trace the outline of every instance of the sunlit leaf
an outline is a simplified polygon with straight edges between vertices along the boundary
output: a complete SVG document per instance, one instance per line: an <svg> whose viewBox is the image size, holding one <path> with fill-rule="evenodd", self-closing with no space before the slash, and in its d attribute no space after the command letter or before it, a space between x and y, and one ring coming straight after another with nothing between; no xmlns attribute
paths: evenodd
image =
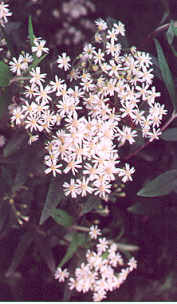
<svg viewBox="0 0 177 304"><path fill-rule="evenodd" d="M68 227L72 225L73 221L73 217L71 216L65 211L61 209L57 208L58 209L54 209L51 211L51 215L52 217L56 222L57 223L65 227Z"/></svg>
<svg viewBox="0 0 177 304"><path fill-rule="evenodd" d="M138 196L149 197L153 197L166 195L173 191L177 186L177 169L172 169L174 170L170 170L160 175L151 181L145 184L145 185L137 194Z"/></svg>
<svg viewBox="0 0 177 304"><path fill-rule="evenodd" d="M72 240L69 246L65 255L62 260L58 266L58 267L62 267L65 263L69 261L77 250L78 248L78 247L82 246L85 242L85 238L84 234L78 233L73 233L72 236Z"/></svg>
<svg viewBox="0 0 177 304"><path fill-rule="evenodd" d="M175 87L171 72L169 68L168 64L165 57L161 46L157 39L154 39L157 52L158 61L160 68L163 80L170 96L174 108L176 111L177 105L177 99Z"/></svg>
<svg viewBox="0 0 177 304"><path fill-rule="evenodd" d="M170 141L177 141L177 128L170 128L168 129L162 133L163 134L159 137L162 138L163 140Z"/></svg>

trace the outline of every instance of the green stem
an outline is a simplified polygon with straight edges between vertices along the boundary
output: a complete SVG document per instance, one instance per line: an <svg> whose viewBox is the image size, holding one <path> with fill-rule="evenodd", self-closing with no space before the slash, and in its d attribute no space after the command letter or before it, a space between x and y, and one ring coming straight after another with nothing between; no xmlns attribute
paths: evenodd
<svg viewBox="0 0 177 304"><path fill-rule="evenodd" d="M73 224L72 229L79 231L89 232L89 228L81 226L75 225L74 226Z"/></svg>

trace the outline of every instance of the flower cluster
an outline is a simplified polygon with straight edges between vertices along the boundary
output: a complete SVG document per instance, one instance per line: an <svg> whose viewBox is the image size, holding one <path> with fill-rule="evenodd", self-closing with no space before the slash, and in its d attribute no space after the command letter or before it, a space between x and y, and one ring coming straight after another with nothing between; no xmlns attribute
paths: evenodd
<svg viewBox="0 0 177 304"><path fill-rule="evenodd" d="M89 31L93 32L94 30L94 26L93 22L89 20L88 16L90 12L95 12L95 7L94 3L89 0L86 1L82 0L69 0L71 1L63 2L57 14L57 10L54 11L54 16L58 16L59 20L64 19L62 23L62 29L59 29L56 34L56 38L57 44L74 45L72 44L76 45L82 41L86 38L86 33Z"/></svg>
<svg viewBox="0 0 177 304"><path fill-rule="evenodd" d="M95 35L95 45L90 43L86 44L82 52L76 60L75 65L71 67L71 59L65 52L59 56L57 61L59 69L66 71L70 70L68 78L72 85L55 75L55 80L47 82L46 74L42 74L39 67L31 70L29 83L25 87L26 91L24 104L17 106L13 111L11 117L12 122L25 127L30 133L30 143L38 139L40 132L44 132L51 138L46 144L45 148L47 152L44 162L47 167L45 174L51 173L55 175L72 173L72 179L63 183L65 195L71 195L74 199L79 195L83 196L93 193L106 200L111 190L111 184L117 177L124 183L131 180L135 169L127 164L122 168L120 164L119 149L126 143L133 144L138 136L142 136L146 139L152 141L158 138L161 133L159 128L162 118L167 112L160 103L154 101L160 95L152 84L153 77L150 56L144 52L137 51L135 47L125 51L120 39L125 35L125 28L121 21L110 26L103 19L96 20L97 31ZM40 56L42 51L47 53L48 49L44 48L45 43L38 40L40 50L36 47L37 56ZM22 72L15 66L17 74ZM10 62L11 70L13 67L12 61Z"/></svg>
<svg viewBox="0 0 177 304"><path fill-rule="evenodd" d="M4 24L8 22L7 17L12 15L13 14L9 11L8 4L6 4L2 1L0 4L0 25L4 27L6 25Z"/></svg>
<svg viewBox="0 0 177 304"><path fill-rule="evenodd" d="M107 291L112 291L119 288L126 279L129 273L133 271L137 267L137 263L134 257L130 259L126 267L123 266L125 265L121 254L117 250L117 244L110 241L105 238L99 238L95 251L87 250L86 257L86 263L81 263L80 267L75 268L74 277L71 277L67 269L61 269L60 267L56 270L55 277L59 282L63 282L69 278L68 284L70 289L75 289L79 292L83 292L84 293L90 291L93 293L93 301L100 301L106 298ZM99 235L101 233L97 227L92 226L90 229L91 236Z"/></svg>

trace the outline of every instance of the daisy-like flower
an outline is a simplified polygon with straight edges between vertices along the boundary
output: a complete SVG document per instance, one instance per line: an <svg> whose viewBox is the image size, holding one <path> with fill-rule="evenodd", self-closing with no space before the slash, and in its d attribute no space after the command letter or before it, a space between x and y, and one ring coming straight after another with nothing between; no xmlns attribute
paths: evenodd
<svg viewBox="0 0 177 304"><path fill-rule="evenodd" d="M104 54L100 48L99 47L98 52L94 51L94 63L97 64L98 63L99 64L103 63L101 62L104 61Z"/></svg>
<svg viewBox="0 0 177 304"><path fill-rule="evenodd" d="M27 97L31 99L32 98L35 96L35 92L39 89L34 85L36 84L33 84L29 86L25 86L26 91L24 93L25 97Z"/></svg>
<svg viewBox="0 0 177 304"><path fill-rule="evenodd" d="M79 193L78 187L74 179L71 179L70 182L70 184L66 182L64 182L63 187L64 187L64 191L66 196L71 195L72 198L76 198Z"/></svg>
<svg viewBox="0 0 177 304"><path fill-rule="evenodd" d="M18 107L17 107L12 111L11 122L14 122L18 125L20 125L22 122L25 116L24 116L22 108L20 106Z"/></svg>
<svg viewBox="0 0 177 304"><path fill-rule="evenodd" d="M78 192L79 190L80 194L82 197L87 195L87 193L91 193L90 194L93 192L93 188L92 188L88 185L89 181L89 179L87 179L84 177L81 179L83 180L77 179L78 188Z"/></svg>
<svg viewBox="0 0 177 304"><path fill-rule="evenodd" d="M89 234L92 240L93 239L97 239L98 236L102 234L101 233L100 228L99 230L97 225L94 226L93 224L90 228L89 233Z"/></svg>
<svg viewBox="0 0 177 304"><path fill-rule="evenodd" d="M48 84L44 89L41 83L39 86L41 88L37 90L34 94L36 96L38 96L34 99L37 101L38 104L41 100L43 102L47 102L46 103L52 99L49 95L50 92L51 94L51 88Z"/></svg>
<svg viewBox="0 0 177 304"><path fill-rule="evenodd" d="M125 28L124 24L119 21L117 25L117 23L114 23L113 27L114 27L116 34L122 34L120 35L125 36Z"/></svg>
<svg viewBox="0 0 177 304"><path fill-rule="evenodd" d="M99 19L95 21L95 23L97 27L98 31L103 31L107 29L107 24L103 19L99 18Z"/></svg>
<svg viewBox="0 0 177 304"><path fill-rule="evenodd" d="M26 69L28 69L29 62L30 64L33 60L32 56L28 53L27 53L23 55L21 55L23 59L24 67Z"/></svg>
<svg viewBox="0 0 177 304"><path fill-rule="evenodd" d="M60 79L59 79L57 75L55 75L55 81L50 81L51 88L52 92L56 92L60 91L63 87L64 80Z"/></svg>
<svg viewBox="0 0 177 304"><path fill-rule="evenodd" d="M41 57L41 56L43 52L48 53L49 51L49 49L45 47L46 41L44 40L42 40L38 38L36 39L34 39L34 46L32 46L32 51L34 54L35 52L37 57Z"/></svg>
<svg viewBox="0 0 177 304"><path fill-rule="evenodd" d="M119 176L123 179L121 180L125 183L128 181L132 181L132 176L131 176L135 171L134 167L130 168L130 165L126 163L125 166L125 168L123 169L119 169Z"/></svg>
<svg viewBox="0 0 177 304"><path fill-rule="evenodd" d="M133 256L129 261L128 263L129 267L129 270L132 271L137 268L137 262Z"/></svg>
<svg viewBox="0 0 177 304"><path fill-rule="evenodd" d="M50 160L45 161L45 165L49 166L48 167L45 171L46 175L47 174L52 172L54 177L56 177L56 173L61 174L62 172L59 168L63 167L62 166L62 164L58 164L58 165L54 162L56 161L53 161L49 159Z"/></svg>
<svg viewBox="0 0 177 304"><path fill-rule="evenodd" d="M0 4L0 22L1 26L5 27L4 26L6 22L7 24L8 19L7 21L7 17L12 15L12 14L9 10L8 6L9 6L8 4L4 4L3 0Z"/></svg>
<svg viewBox="0 0 177 304"><path fill-rule="evenodd" d="M119 132L118 136L120 140L122 146L126 141L126 140L131 144L133 144L135 141L134 137L138 136L137 135L137 134L136 130L132 130L130 127L124 126L123 125L123 129L122 132L119 128Z"/></svg>
<svg viewBox="0 0 177 304"><path fill-rule="evenodd" d="M54 277L55 275L55 279L56 279L60 282L64 282L66 278L70 277L69 276L69 273L67 269L66 268L62 270L59 266L56 271Z"/></svg>
<svg viewBox="0 0 177 304"><path fill-rule="evenodd" d="M31 144L39 139L39 135L34 135L30 134L29 137L28 143L31 145Z"/></svg>
<svg viewBox="0 0 177 304"><path fill-rule="evenodd" d="M40 71L40 67L36 67L36 69L33 68L30 72L30 75L33 77L30 79L30 83L35 84L36 84L40 85L44 80L46 76L46 74L41 74Z"/></svg>
<svg viewBox="0 0 177 304"><path fill-rule="evenodd" d="M95 48L91 43L87 43L89 44L86 44L83 50L83 55L85 55L90 59L94 58L93 57L93 54L95 50Z"/></svg>
<svg viewBox="0 0 177 304"><path fill-rule="evenodd" d="M97 250L99 254L103 254L101 253L105 252L108 247L108 243L109 243L107 239L105 238L101 238L100 237L99 242L97 245Z"/></svg>
<svg viewBox="0 0 177 304"><path fill-rule="evenodd" d="M24 60L22 55L21 54L17 60L14 56L12 59L13 60L9 62L10 68L10 69L12 72L17 74L17 76L20 76L22 74L22 70L23 72L26 68L26 64L25 66Z"/></svg>
<svg viewBox="0 0 177 304"><path fill-rule="evenodd" d="M65 70L66 72L70 67L71 65L69 64L70 60L71 60L69 56L67 56L67 55L64 51L61 56L58 56L57 63L58 63L58 67Z"/></svg>

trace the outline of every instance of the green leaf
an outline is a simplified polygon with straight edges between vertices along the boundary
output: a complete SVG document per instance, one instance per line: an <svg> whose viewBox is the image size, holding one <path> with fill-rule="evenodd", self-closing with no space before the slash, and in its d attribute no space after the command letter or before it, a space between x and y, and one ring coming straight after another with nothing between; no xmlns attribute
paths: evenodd
<svg viewBox="0 0 177 304"><path fill-rule="evenodd" d="M159 137L162 138L163 140L170 141L177 141L177 128L170 128L168 129L162 133L163 134Z"/></svg>
<svg viewBox="0 0 177 304"><path fill-rule="evenodd" d="M167 40L170 45L172 44L175 36L173 22L171 19L170 25L166 33Z"/></svg>
<svg viewBox="0 0 177 304"><path fill-rule="evenodd" d="M24 233L21 239L18 244L17 248L16 248L12 262L7 272L6 273L6 277L11 277L16 270L19 265L21 262L24 256L26 251L31 244L33 240L33 233L32 235L31 231L26 231L28 232Z"/></svg>
<svg viewBox="0 0 177 304"><path fill-rule="evenodd" d="M177 99L175 87L171 72L169 68L168 64L165 57L161 46L157 39L154 39L157 52L158 61L160 68L163 80L170 96L174 109L175 111L177 107Z"/></svg>
<svg viewBox="0 0 177 304"><path fill-rule="evenodd" d="M166 195L173 191L177 186L177 169L173 169L173 170L166 171L166 172L160 175L151 181L145 184L145 185L137 194L138 196L149 197L153 197Z"/></svg>
<svg viewBox="0 0 177 304"><path fill-rule="evenodd" d="M2 61L0 61L0 87L7 87L9 84L10 79L14 77L13 76L9 69L9 66Z"/></svg>
<svg viewBox="0 0 177 304"><path fill-rule="evenodd" d="M82 246L85 242L85 235L80 233L73 233L72 236L72 240L69 246L65 255L62 260L58 266L58 267L62 267L65 263L69 261L77 250L78 248L78 247Z"/></svg>
<svg viewBox="0 0 177 304"><path fill-rule="evenodd" d="M173 46L171 44L170 47L175 57L176 56L177 58L177 52Z"/></svg>
<svg viewBox="0 0 177 304"><path fill-rule="evenodd" d="M56 222L57 223L65 227L68 227L72 225L73 221L73 217L71 216L65 211L61 209L57 208L58 209L54 209L51 211L51 215L52 217Z"/></svg>
<svg viewBox="0 0 177 304"><path fill-rule="evenodd" d="M62 186L63 182L63 179L60 177L52 177L51 180L48 190L47 196L46 199L43 210L42 211L40 219L40 225L42 225L51 215L52 210L57 207L57 206L64 198L64 194Z"/></svg>
<svg viewBox="0 0 177 304"><path fill-rule="evenodd" d="M29 16L28 23L28 32L30 40L31 48L33 46L33 42L35 38L34 31L33 32L32 18L33 17Z"/></svg>
<svg viewBox="0 0 177 304"><path fill-rule="evenodd" d="M37 67L41 61L43 61L48 54L44 54L44 55L38 58L39 57L36 57L31 65L29 66L28 71L29 71L33 68Z"/></svg>

